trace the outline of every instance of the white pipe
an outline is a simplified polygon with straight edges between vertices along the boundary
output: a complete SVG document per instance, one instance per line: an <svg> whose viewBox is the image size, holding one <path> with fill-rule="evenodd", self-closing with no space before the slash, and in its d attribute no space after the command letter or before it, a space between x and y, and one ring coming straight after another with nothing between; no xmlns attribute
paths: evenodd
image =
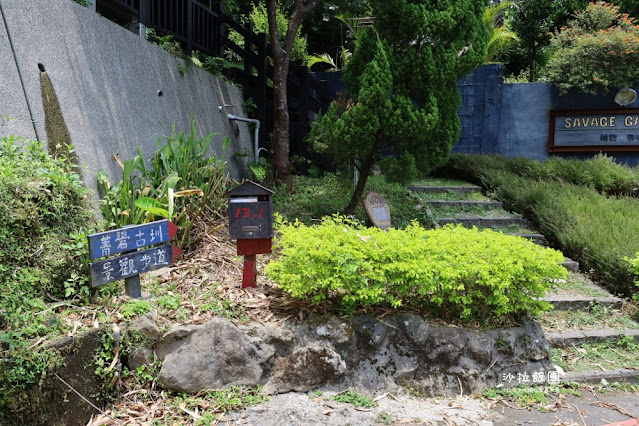
<svg viewBox="0 0 639 426"><path fill-rule="evenodd" d="M246 122L254 123L256 125L255 129L254 140L254 153L255 161L254 159L255 164L258 164L259 148L259 139L260 121L256 119L245 118L243 117L238 117L232 114L227 114L228 119L231 120Z"/></svg>

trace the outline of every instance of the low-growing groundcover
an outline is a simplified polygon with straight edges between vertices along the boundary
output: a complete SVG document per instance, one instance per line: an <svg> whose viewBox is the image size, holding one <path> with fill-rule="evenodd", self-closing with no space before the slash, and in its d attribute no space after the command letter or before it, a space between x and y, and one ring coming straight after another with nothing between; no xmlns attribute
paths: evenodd
<svg viewBox="0 0 639 426"><path fill-rule="evenodd" d="M47 308L46 301L71 296L88 296L85 256L86 246L84 234L95 226L85 187L70 162L63 158L53 158L46 153L41 143L10 136L0 139L0 295L0 400L0 423L9 420L18 421L18 411L25 411L27 401L37 404L39 395L28 390L43 380L54 359L53 352L34 347L33 340L58 331L61 325Z"/></svg>
<svg viewBox="0 0 639 426"><path fill-rule="evenodd" d="M548 240L553 246L562 250L566 255L579 261L583 269L591 271L594 278L613 292L628 296L637 292L634 275L626 259L634 257L639 250L639 200L633 196L623 196L624 193L634 193L638 182L636 170L613 163L609 157L599 156L587 161L552 159L542 163L526 159L507 159L503 157L460 155L452 158L445 171L449 175L463 176L493 191L493 197L504 203L506 209L522 213Z"/></svg>
<svg viewBox="0 0 639 426"><path fill-rule="evenodd" d="M501 324L528 314L536 315L550 308L550 303L539 300L552 286L551 280L565 276L566 272L558 263L564 260L560 252L538 246L526 240L492 231L449 226L441 229L426 230L414 223L403 230L392 229L385 231L375 228L365 228L350 220L339 216L324 218L320 225L307 226L298 221L291 223L279 220L276 251L279 255L266 266L266 274L293 297L311 300L318 304L328 300L339 303L343 311L348 313L360 308L377 306L410 307L428 315L449 320L466 320L488 325Z"/></svg>

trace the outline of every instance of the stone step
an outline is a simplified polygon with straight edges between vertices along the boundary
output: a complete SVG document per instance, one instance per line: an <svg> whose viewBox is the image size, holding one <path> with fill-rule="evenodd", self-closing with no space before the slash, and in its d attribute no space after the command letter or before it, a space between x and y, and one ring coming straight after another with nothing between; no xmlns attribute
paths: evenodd
<svg viewBox="0 0 639 426"><path fill-rule="evenodd" d="M497 201L480 201L458 200L430 200L423 202L433 208L444 207L480 207L486 210L500 208L502 208L502 203Z"/></svg>
<svg viewBox="0 0 639 426"><path fill-rule="evenodd" d="M578 272L580 266L578 262L567 257L564 257L564 261L561 265L566 269L571 272Z"/></svg>
<svg viewBox="0 0 639 426"><path fill-rule="evenodd" d="M543 235L542 234L534 233L509 233L508 235L518 236L519 237L527 239L539 245L543 246L547 246L547 241Z"/></svg>
<svg viewBox="0 0 639 426"><path fill-rule="evenodd" d="M572 345L579 346L585 343L603 343L608 342L615 343L623 336L629 336L633 338L634 343L639 344L639 330L634 329L618 330L606 329L608 330L588 330L572 331L560 333L546 333L546 337L550 342L551 346L556 348L567 347Z"/></svg>
<svg viewBox="0 0 639 426"><path fill-rule="evenodd" d="M597 304L602 305L616 309L621 308L623 304L623 300L614 296L606 297L573 296L557 296L551 295L543 298L542 300L552 303L556 311L557 310L574 310L587 309L592 304Z"/></svg>
<svg viewBox="0 0 639 426"><path fill-rule="evenodd" d="M478 186L473 185L455 186L431 186L413 185L406 188L410 191L428 193L440 193L453 192L461 194L466 194L476 192L481 193L482 188Z"/></svg>
<svg viewBox="0 0 639 426"><path fill-rule="evenodd" d="M573 382L580 383L599 384L604 378L608 383L621 382L636 382L639 378L639 370L621 368L623 369L619 369L608 371L601 371L571 372L567 372L561 379L562 382Z"/></svg>
<svg viewBox="0 0 639 426"><path fill-rule="evenodd" d="M474 226L480 228L505 228L509 226L516 226L524 228L528 225L526 219L514 217L502 218L467 217L459 217L457 218L447 217L438 219L437 221L440 225L451 224L460 224L466 227L470 227Z"/></svg>

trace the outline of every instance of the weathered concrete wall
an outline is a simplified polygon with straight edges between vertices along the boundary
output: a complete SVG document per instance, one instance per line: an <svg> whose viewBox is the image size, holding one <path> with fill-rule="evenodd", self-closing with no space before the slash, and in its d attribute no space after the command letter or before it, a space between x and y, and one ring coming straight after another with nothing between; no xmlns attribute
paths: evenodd
<svg viewBox="0 0 639 426"><path fill-rule="evenodd" d="M58 99L63 118L80 161L84 165L83 176L88 187L95 190L95 173L102 168L113 178L121 178L121 171L111 156L116 153L121 160L131 159L141 147L146 159L150 157L160 136L169 133L174 122L178 131L188 132L191 115L195 119L197 134L220 133L214 140L211 154L220 156L224 135L232 139L225 155L232 175L237 177L245 175L248 157L234 157L234 153L244 152L252 154L252 133L246 125L228 121L226 113L244 116L242 94L237 88L199 69L190 67L183 76L179 71L183 61L121 27L70 0L2 0L8 25L0 21L0 116L11 116L19 120L0 126L0 135L13 134L31 138L35 137L7 34L7 26L21 65L34 112L35 124L42 139L47 139L39 63L44 67ZM219 105L226 105L220 112Z"/></svg>

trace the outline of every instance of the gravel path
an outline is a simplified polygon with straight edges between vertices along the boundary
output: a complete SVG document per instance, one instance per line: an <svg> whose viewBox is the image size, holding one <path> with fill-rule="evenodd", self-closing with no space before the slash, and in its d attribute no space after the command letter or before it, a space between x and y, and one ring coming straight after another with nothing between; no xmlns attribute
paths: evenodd
<svg viewBox="0 0 639 426"><path fill-rule="evenodd" d="M326 392L321 396L313 398L309 394L292 392L273 396L266 403L250 407L243 411L227 413L219 424L274 426L279 425L371 425L396 424L415 425L419 424L440 425L493 425L488 419L487 403L469 397L449 398L420 398L405 394L381 394L373 396L376 400L372 408L357 408L350 404L333 401L334 392Z"/></svg>

